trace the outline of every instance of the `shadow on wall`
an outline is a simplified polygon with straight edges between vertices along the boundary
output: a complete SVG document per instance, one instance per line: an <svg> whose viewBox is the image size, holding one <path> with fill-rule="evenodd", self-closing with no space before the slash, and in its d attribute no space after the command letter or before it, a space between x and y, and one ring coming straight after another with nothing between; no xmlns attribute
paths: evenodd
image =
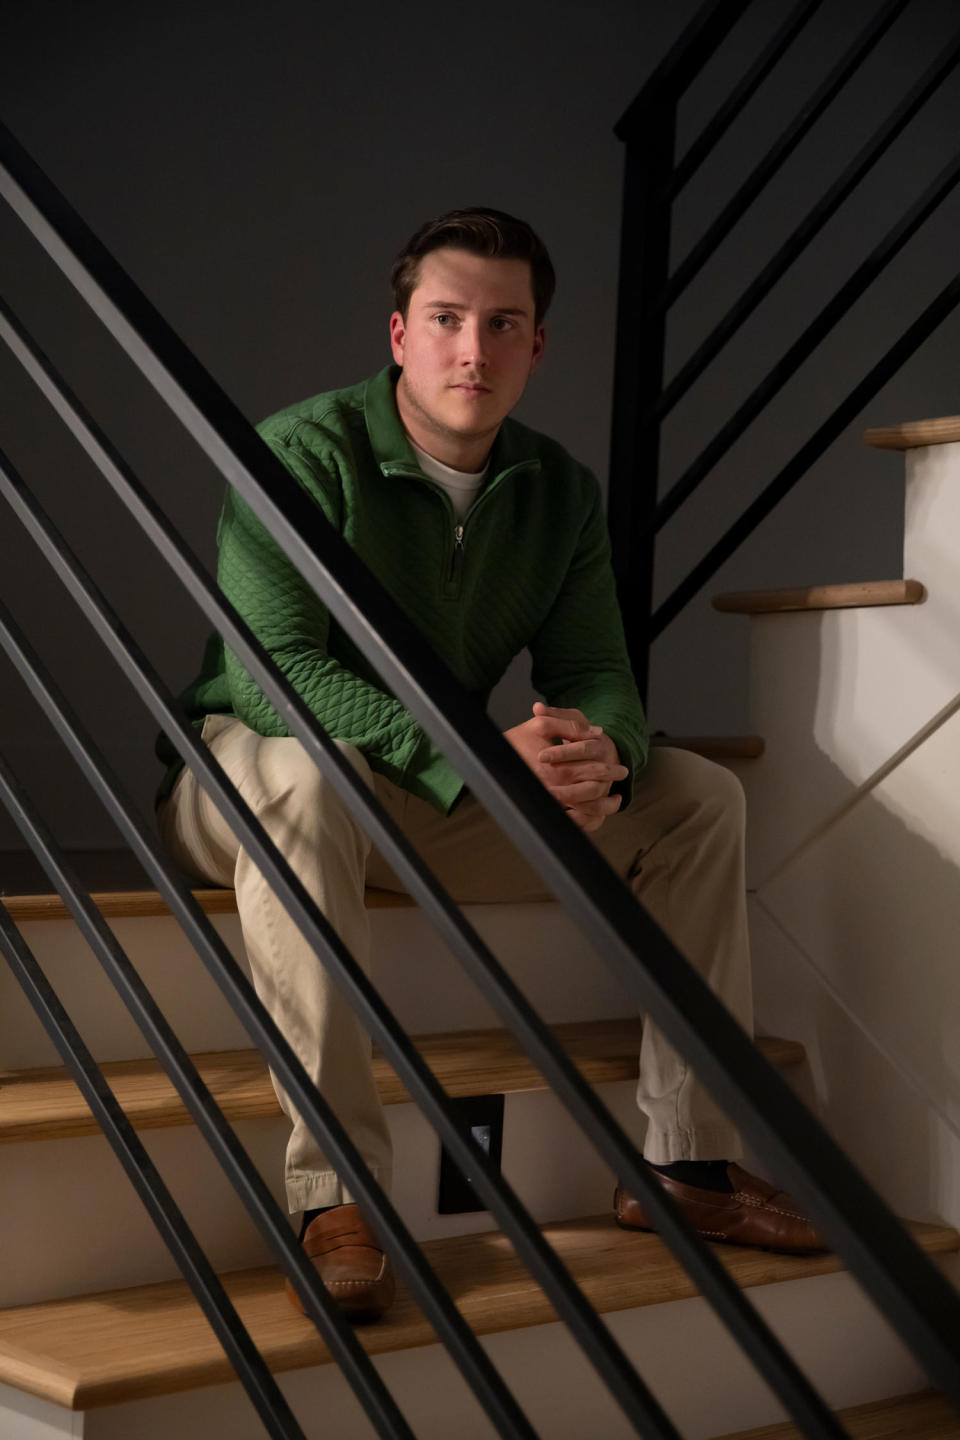
<svg viewBox="0 0 960 1440"><path fill-rule="evenodd" d="M753 904L757 1006L761 1025L804 1040L809 1049L817 1101L827 1126L896 1208L915 1217L934 1215L960 1221L960 1143L926 1100L920 1098L894 1065L916 1077L954 1126L960 1127L960 996L957 984L960 926L960 713L951 714L960 674L943 674L943 654L956 654L951 639L960 616L938 593L935 603L918 610L913 636L922 643L911 658L921 665L937 660L939 689L906 745L897 738L867 776L853 776L819 747L825 701L853 727L848 675L836 667L858 659L848 646L826 644L824 625L808 624L789 652L798 675L789 698L801 711L790 716L790 734L807 740L782 771L777 794L766 799L807 817L806 827L793 831L794 848L759 881ZM867 1041L804 961L807 956L821 969L838 994L893 1058L893 1065ZM877 745L883 717L877 717L877 727L865 736L865 750ZM891 698L899 677L889 675Z"/></svg>

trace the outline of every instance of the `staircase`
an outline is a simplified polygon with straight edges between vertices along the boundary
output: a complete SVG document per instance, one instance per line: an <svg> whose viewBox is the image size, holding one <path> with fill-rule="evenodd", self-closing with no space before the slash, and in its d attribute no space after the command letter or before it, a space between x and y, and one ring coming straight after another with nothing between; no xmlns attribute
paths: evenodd
<svg viewBox="0 0 960 1440"><path fill-rule="evenodd" d="M0 978L0 1049L11 1065L0 1077L4 1262L0 1285L0 1432L5 1440L81 1436L88 1440L191 1440L228 1433L232 1440L259 1440L262 1430L218 1343L17 987L5 970ZM377 984L450 1094L505 1094L504 1172L686 1437L704 1437L777 1418L776 1403L657 1237L617 1230L609 1206L614 1180L547 1088L541 1076L468 985L419 911L404 897L370 891ZM207 1251L308 1436L364 1440L373 1432L313 1328L289 1306L270 1254L204 1146L180 1101L77 934L58 897L30 891L20 870L24 892L3 897L65 1001ZM561 1440L633 1434L576 1350L546 1299L485 1212L453 1217L434 1213L438 1143L385 1059L375 1064L400 1164L394 1191L398 1209L542 1435ZM285 1129L264 1065L157 896L102 856L98 903L160 1001L269 1184L277 1189ZM552 1025L555 1034L628 1131L639 1138L633 1095L638 1029L632 1005L554 904L467 906L471 918ZM919 1390L924 1376L832 1255L800 1258L719 1246L725 1263L836 1407ZM385 1321L358 1331L419 1435L484 1440L493 1433L415 1304L405 1297ZM785 1032L809 1034L815 1066L797 1041L764 1037L760 1046L805 1095L824 1093L822 1036L782 998ZM757 802L767 775L791 770L778 732L762 724L763 740L677 742L730 755ZM925 1251L955 1268L960 1236L926 1196L917 1194L913 1232ZM200 891L196 896L243 959L232 892ZM774 993L761 932L761 993ZM799 612L778 610L775 623L791 625ZM913 1435L914 1430L853 1432Z"/></svg>

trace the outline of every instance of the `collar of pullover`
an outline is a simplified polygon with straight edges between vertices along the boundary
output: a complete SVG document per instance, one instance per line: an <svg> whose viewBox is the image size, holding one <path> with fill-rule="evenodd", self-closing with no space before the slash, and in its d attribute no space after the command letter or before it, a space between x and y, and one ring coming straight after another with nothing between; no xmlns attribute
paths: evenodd
<svg viewBox="0 0 960 1440"><path fill-rule="evenodd" d="M378 465L383 473L422 473L396 407L395 390L402 367L392 363L366 382L364 409L368 436ZM540 471L541 461L537 453L536 437L519 423L507 418L502 422L491 452L488 474L488 485L499 479L508 472L520 468Z"/></svg>

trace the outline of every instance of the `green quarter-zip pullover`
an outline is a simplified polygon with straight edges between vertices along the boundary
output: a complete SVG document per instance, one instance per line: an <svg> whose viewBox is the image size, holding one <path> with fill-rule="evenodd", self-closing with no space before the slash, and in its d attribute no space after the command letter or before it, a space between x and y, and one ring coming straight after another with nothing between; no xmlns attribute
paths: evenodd
<svg viewBox="0 0 960 1440"><path fill-rule="evenodd" d="M553 440L508 417L503 421L492 449L487 480L461 523L446 492L422 472L396 409L395 388L401 368L392 364L365 382L292 405L259 424L258 432L430 643L436 654L482 705L517 653L530 646L533 685L551 706L579 708L611 737L632 777L646 763L647 743L642 709L630 668L615 593L600 491L595 477ZM330 734L359 748L373 769L447 813L462 793L462 780L406 709L392 696L242 498L232 489L227 492L218 530L220 587ZM198 722L208 713L232 714L265 737L290 734L274 707L217 635L207 645L201 674L180 697L190 717ZM163 736L157 754L172 763L160 795L166 796L181 765Z"/></svg>

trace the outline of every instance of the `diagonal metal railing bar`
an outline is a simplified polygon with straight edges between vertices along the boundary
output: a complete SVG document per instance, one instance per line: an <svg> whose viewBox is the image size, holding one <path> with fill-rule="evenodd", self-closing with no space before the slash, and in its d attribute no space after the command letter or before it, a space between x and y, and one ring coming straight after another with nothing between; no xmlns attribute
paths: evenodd
<svg viewBox="0 0 960 1440"><path fill-rule="evenodd" d="M960 156L959 152L886 235L805 330L664 496L658 505L650 528L660 529L695 491L736 441L904 246L960 180Z"/></svg>
<svg viewBox="0 0 960 1440"><path fill-rule="evenodd" d="M689 86L750 5L753 0L706 0L663 59L656 67L634 100L615 125L615 134L622 140L641 138L644 126L649 122L651 109L660 105L668 97L673 105Z"/></svg>
<svg viewBox="0 0 960 1440"><path fill-rule="evenodd" d="M677 163L665 192L672 198L680 192L713 151L822 4L824 0L800 0L761 53L739 81Z"/></svg>
<svg viewBox="0 0 960 1440"><path fill-rule="evenodd" d="M0 604L0 642L39 702L50 707L50 718L96 791L104 783L109 811L138 840L137 853L150 856L152 870L163 875L165 894L194 919L192 929L203 934L196 948L206 962L208 952L215 959L206 965L235 1011L295 1099L323 1148L391 1241L391 1250L409 1287L500 1434L522 1440L536 1440L535 1432L440 1284L329 1106L310 1081L295 1055L260 1004L250 982L135 809L5 607ZM212 1100L206 1104L207 1088L124 956L118 969L113 946L108 961L119 977L118 990L139 1025L144 1018L150 1040L178 1091L206 1137L240 1152L238 1163L246 1167L247 1158ZM46 839L36 821L20 828L89 940L99 934L98 911L60 853ZM295 1241L292 1253L285 1239L278 1248L282 1261L302 1297L312 1305L317 1279ZM264 1212L259 1207L254 1217L272 1243L273 1228L263 1228ZM245 1181L236 1188L246 1203L253 1190ZM20 812L30 813L21 791ZM393 1404L381 1383L381 1393Z"/></svg>
<svg viewBox="0 0 960 1440"><path fill-rule="evenodd" d="M200 739L197 730L186 721L163 682L50 523L4 455L0 451L0 490L120 665L134 677L142 697L192 765L237 836L328 968L356 1013L390 1061L460 1167L473 1184L637 1430L641 1434L675 1440L676 1433L666 1415L502 1175L474 1139L462 1133L448 1097L399 1023ZM389 1222L399 1223L384 1194L368 1175L367 1191L377 1200L376 1219L392 1237ZM266 1050L272 1065L274 1050Z"/></svg>
<svg viewBox="0 0 960 1440"><path fill-rule="evenodd" d="M0 900L0 948L28 1000L68 1068L141 1201L184 1276L270 1436L277 1440L306 1440L303 1432L219 1279L57 995L17 927ZM16 785L6 761L0 755L0 796L16 816Z"/></svg>
<svg viewBox="0 0 960 1440"><path fill-rule="evenodd" d="M607 1163L645 1201L662 1237L795 1417L824 1424L831 1417L794 1362L761 1320L710 1249L690 1231L637 1155L636 1149L464 916L436 880L287 681L278 674L261 647L139 482L5 305L0 300L0 334L152 540L173 567L311 755L359 817L370 838L427 913L497 1013L513 1029L554 1090ZM90 753L94 747L32 656L28 662L23 636L16 640L15 662L22 673L29 672L31 689L75 751ZM121 802L110 810L147 869L161 885L165 866L158 859L155 846L132 823L129 805ZM98 769L97 789L117 788L100 758L96 768L88 757L84 770ZM0 641L5 625L0 609Z"/></svg>
<svg viewBox="0 0 960 1440"><path fill-rule="evenodd" d="M887 0L870 21L814 94L810 97L685 258L679 264L669 280L659 304L660 308L669 308L688 287L727 236L891 27L910 0Z"/></svg>
<svg viewBox="0 0 960 1440"><path fill-rule="evenodd" d="M960 30L811 210L665 388L651 415L662 419L671 411L832 217L850 194L960 62L960 35Z"/></svg>
<svg viewBox="0 0 960 1440"><path fill-rule="evenodd" d="M159 1055L192 1117L263 1235L279 1259L335 1361L340 1366L378 1434L389 1440L413 1440L413 1433L372 1362L306 1256L277 1203L146 986L22 786L0 756L0 797L73 915L80 930L155 1053ZM0 603L0 640L17 666L27 665L36 677L40 661ZM52 703L64 703L49 684L45 687Z"/></svg>
<svg viewBox="0 0 960 1440"><path fill-rule="evenodd" d="M557 894L644 1011L648 1011L723 1106L736 1114L740 1128L819 1220L825 1234L944 1391L960 1400L960 1307L956 1294L918 1249L878 1196L776 1073L758 1055L751 1041L573 824L558 824L555 805L471 700L437 662L414 628L339 537L322 524L313 505L226 397L7 131L0 134L0 190L192 435L245 499L394 693L455 762L463 779L514 839L550 889ZM363 594L363 609L349 597Z"/></svg>
<svg viewBox="0 0 960 1440"><path fill-rule="evenodd" d="M942 291L792 458L657 610L651 621L651 639L658 635L686 603L692 598L800 479L855 416L896 372L926 338L960 303L960 277L959 273Z"/></svg>

